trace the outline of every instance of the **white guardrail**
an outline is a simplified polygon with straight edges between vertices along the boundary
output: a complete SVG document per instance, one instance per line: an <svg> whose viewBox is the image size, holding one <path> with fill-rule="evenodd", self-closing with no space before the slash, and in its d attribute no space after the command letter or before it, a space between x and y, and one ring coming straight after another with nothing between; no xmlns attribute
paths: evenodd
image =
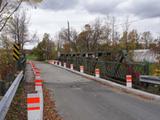
<svg viewBox="0 0 160 120"><path fill-rule="evenodd" d="M156 76L151 76L145 75L141 75L140 78L140 82L148 83L160 85L160 77Z"/></svg>
<svg viewBox="0 0 160 120"><path fill-rule="evenodd" d="M12 101L14 97L16 92L21 80L22 80L23 76L23 72L21 71L16 78L6 93L3 97L0 102L0 120L4 120L6 115L8 111Z"/></svg>

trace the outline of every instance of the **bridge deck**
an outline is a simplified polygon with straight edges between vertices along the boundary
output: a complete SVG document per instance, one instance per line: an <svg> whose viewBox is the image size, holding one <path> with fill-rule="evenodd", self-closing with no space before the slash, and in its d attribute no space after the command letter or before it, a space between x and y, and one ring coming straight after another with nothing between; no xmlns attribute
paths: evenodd
<svg viewBox="0 0 160 120"><path fill-rule="evenodd" d="M160 103L156 103L155 101L146 101L127 94L117 91L114 90L91 80L89 80L78 75L72 73L60 68L55 67L55 66L38 62L36 62L36 66L42 70L42 76L44 80L46 87L52 91L54 95L56 102L57 109L60 115L66 120L159 120L160 116Z"/></svg>

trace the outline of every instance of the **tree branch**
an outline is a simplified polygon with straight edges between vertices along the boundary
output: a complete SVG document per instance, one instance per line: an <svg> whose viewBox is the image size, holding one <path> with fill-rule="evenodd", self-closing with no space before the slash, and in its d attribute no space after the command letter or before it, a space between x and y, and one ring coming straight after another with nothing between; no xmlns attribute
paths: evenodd
<svg viewBox="0 0 160 120"><path fill-rule="evenodd" d="M1 9L2 1L2 0L0 0L0 7Z"/></svg>
<svg viewBox="0 0 160 120"><path fill-rule="evenodd" d="M11 16L18 10L23 1L24 0L21 0L17 7L16 7L6 19L4 23L0 29L0 32L3 30Z"/></svg>
<svg viewBox="0 0 160 120"><path fill-rule="evenodd" d="M6 2L0 11L0 13L3 12L3 11L8 4L8 2Z"/></svg>

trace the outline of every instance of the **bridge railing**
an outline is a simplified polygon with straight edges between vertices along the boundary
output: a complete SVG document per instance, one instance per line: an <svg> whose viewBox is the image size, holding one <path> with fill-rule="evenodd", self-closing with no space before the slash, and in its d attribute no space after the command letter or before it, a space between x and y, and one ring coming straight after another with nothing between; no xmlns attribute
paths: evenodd
<svg viewBox="0 0 160 120"><path fill-rule="evenodd" d="M126 79L126 75L129 74L133 76L134 85L135 84L139 84L139 76L142 75L148 75L149 69L147 64L129 63L121 63L113 61L103 61L89 58L85 58L80 56L76 56L72 57L73 56L70 56L66 57L61 57L60 60L62 63L65 62L67 63L67 67L69 68L69 65L72 64L74 65L74 69L79 71L79 66L83 65L84 67L84 71L85 73L93 75L95 70L95 68L99 68L101 72L100 71L100 76L103 78L108 79L112 79L112 80L116 79L115 83L116 82L118 82L123 84L123 81L124 83Z"/></svg>
<svg viewBox="0 0 160 120"><path fill-rule="evenodd" d="M154 76L141 75L140 77L140 81L144 83L147 83L160 85L160 77Z"/></svg>
<svg viewBox="0 0 160 120"><path fill-rule="evenodd" d="M16 92L21 80L22 80L23 76L23 72L20 72L10 87L6 93L3 97L0 102L0 120L4 120L6 115L8 111L12 101L14 97Z"/></svg>

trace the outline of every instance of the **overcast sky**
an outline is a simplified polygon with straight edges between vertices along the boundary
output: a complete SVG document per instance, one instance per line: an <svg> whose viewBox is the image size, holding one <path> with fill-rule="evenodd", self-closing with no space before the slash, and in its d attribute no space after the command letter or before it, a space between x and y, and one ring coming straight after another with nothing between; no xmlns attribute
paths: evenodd
<svg viewBox="0 0 160 120"><path fill-rule="evenodd" d="M126 16L129 16L129 21L136 21L131 24L130 29L136 29L140 32L147 31L151 31L154 35L158 35L160 32L160 0L43 0L41 4L37 5L37 9L31 8L27 9L28 16L30 16L30 21L29 30L32 32L37 32L37 33L41 38L44 32L50 33L53 38L57 32L62 28L67 27L67 21L70 21L71 26L79 31L81 30L86 23L88 23L92 22L95 18L100 17L104 17L108 15L117 17L116 18L116 24L119 24L124 23L122 19L126 19ZM120 24L117 28L117 29L121 29L122 27Z"/></svg>

